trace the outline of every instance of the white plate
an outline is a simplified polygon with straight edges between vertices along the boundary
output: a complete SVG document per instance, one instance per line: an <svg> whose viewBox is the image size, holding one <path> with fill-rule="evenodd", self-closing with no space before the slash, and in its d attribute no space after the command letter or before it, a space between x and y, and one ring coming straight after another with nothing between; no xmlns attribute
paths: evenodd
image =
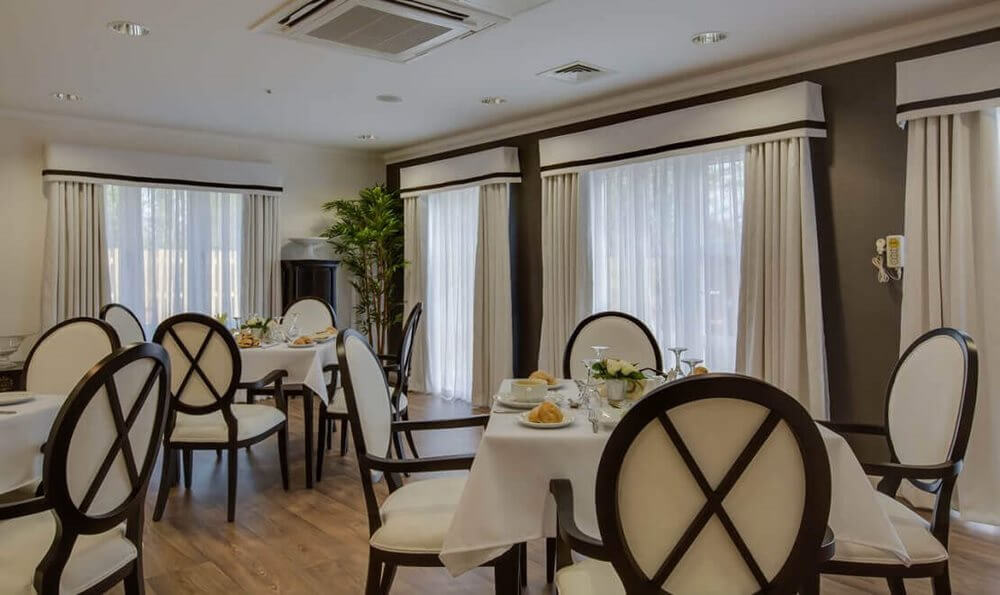
<svg viewBox="0 0 1000 595"><path fill-rule="evenodd" d="M575 415L563 411L563 421L556 423L538 423L529 421L528 418L530 412L525 412L519 415L518 418L519 423L524 426L539 429L555 429L565 427L571 425L575 419Z"/></svg>
<svg viewBox="0 0 1000 595"><path fill-rule="evenodd" d="M540 404L543 401L532 402L528 402L515 400L511 394L507 393L501 393L496 395L496 399L501 405L512 408L521 409L531 409Z"/></svg>
<svg viewBox="0 0 1000 595"><path fill-rule="evenodd" d="M0 406L10 406L24 403L32 401L35 397L31 393L25 392L8 392L6 393L0 393Z"/></svg>
<svg viewBox="0 0 1000 595"><path fill-rule="evenodd" d="M548 391L556 391L561 390L565 388L570 388L571 382L564 381L560 381L553 385L548 386Z"/></svg>
<svg viewBox="0 0 1000 595"><path fill-rule="evenodd" d="M315 335L310 337L314 342L322 344L322 343L326 343L335 339L337 335L332 335L320 337Z"/></svg>
<svg viewBox="0 0 1000 595"><path fill-rule="evenodd" d="M316 343L306 344L296 344L289 342L287 347L294 348L311 348L316 346L317 344Z"/></svg>

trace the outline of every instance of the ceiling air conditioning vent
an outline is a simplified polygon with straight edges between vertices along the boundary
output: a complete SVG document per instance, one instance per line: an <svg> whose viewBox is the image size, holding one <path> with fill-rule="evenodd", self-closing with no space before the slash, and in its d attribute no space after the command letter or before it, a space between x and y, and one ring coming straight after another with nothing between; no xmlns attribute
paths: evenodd
<svg viewBox="0 0 1000 595"><path fill-rule="evenodd" d="M508 21L510 16L541 4L549 0L296 0L292 0L253 27L254 31L263 31L303 41L341 48L397 62L404 62L420 56L455 39L459 39ZM488 9L479 7L488 3Z"/></svg>
<svg viewBox="0 0 1000 595"><path fill-rule="evenodd" d="M609 70L591 64L580 61L577 61L561 66L539 73L538 76L549 78L569 83L581 83L602 75L610 71Z"/></svg>

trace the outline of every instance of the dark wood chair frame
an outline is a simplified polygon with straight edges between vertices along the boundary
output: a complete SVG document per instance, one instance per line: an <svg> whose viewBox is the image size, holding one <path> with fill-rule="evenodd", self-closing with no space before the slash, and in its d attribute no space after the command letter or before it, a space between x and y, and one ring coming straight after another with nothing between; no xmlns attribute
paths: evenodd
<svg viewBox="0 0 1000 595"><path fill-rule="evenodd" d="M827 422L818 422L839 433L882 436L889 447L890 461L886 463L862 463L865 474L882 477L877 486L877 490L894 499L903 479L921 491L936 495L930 529L933 536L947 549L949 542L951 501L957 479L962 468L972 428L978 385L978 354L974 341L962 331L946 327L932 330L917 338L900 357L891 374L886 390L883 425ZM960 406L955 429L947 460L937 465L907 465L899 462L889 428L889 402L897 374L905 361L921 344L931 339L943 336L955 340L962 350L965 372ZM831 560L823 565L821 573L885 578L893 595L905 595L904 578L931 578L935 595L945 595L951 592L948 560L932 563L910 565L859 563Z"/></svg>
<svg viewBox="0 0 1000 595"><path fill-rule="evenodd" d="M422 314L422 304L418 302L411 310L403 327L403 335L397 355L377 355L383 363L383 369L387 375L392 374L397 378L389 398L394 416L394 421L409 421L408 406L400 409L400 397L408 392L408 385L412 362L412 355L415 334ZM328 451L332 446L332 435L336 422L340 420L341 430L340 455L345 456L347 449L347 437L349 425L349 415L342 413L334 413L321 408L320 415L318 447L316 465L316 481L320 481L325 454L323 447L325 441ZM412 432L407 430L403 434L414 458L419 458ZM392 438L394 448L398 458L403 459L404 455L399 434L393 433ZM336 387L336 366L332 366L334 370L333 381L328 390L332 400Z"/></svg>
<svg viewBox="0 0 1000 595"><path fill-rule="evenodd" d="M22 391L27 390L26 384L29 370L37 350L49 336L57 332L66 326L78 323L84 322L92 324L100 328L108 337L113 352L121 347L117 333L111 325L103 320L87 317L77 317L65 320L55 325L42 334L32 347L25 360L18 384L18 389Z"/></svg>
<svg viewBox="0 0 1000 595"><path fill-rule="evenodd" d="M289 490L287 446L287 404L283 391L282 380L288 373L283 370L275 370L255 382L240 383L241 361L239 350L231 333L218 321L202 314L186 313L170 317L159 325L153 337L153 343L162 344L166 336L170 335L191 365L176 392L172 394L171 407L163 440L164 444L162 472L153 520L158 521L162 518L171 487L179 481L177 453L183 452L184 458L185 487L191 489L193 451L202 450L218 451L224 448L227 452L228 487L227 502L227 520L232 523L235 518L237 476L237 450L262 441L277 433L281 476L284 490ZM239 440L237 421L232 412L233 398L236 390L259 391L268 387L274 395L277 407L286 417L281 423L257 436ZM226 424L228 432L228 442L171 442L170 437L176 424L177 412L194 415L202 415L220 412ZM220 393L211 382L198 363L214 335L219 335L229 350L233 365L231 378L228 387ZM206 326L209 330L197 352L192 354L177 336L173 329L174 325L193 322ZM216 401L205 406L192 406L181 401L181 396L193 374L197 374Z"/></svg>
<svg viewBox="0 0 1000 595"><path fill-rule="evenodd" d="M576 525L571 482L564 479L553 480L549 487L557 505L558 555L560 569L572 563L570 551L574 550L588 557L611 562L629 594L658 595L665 593L661 587L713 516L719 519L746 565L758 582L762 593L780 593L811 592L808 585L816 578L819 561L833 556L833 537L827 528L831 494L830 466L824 443L813 421L799 403L779 389L760 380L733 374L713 374L683 379L656 389L635 405L612 432L600 461L596 482L596 507L598 523L603 541L587 535ZM643 429L656 421L662 426L707 500L651 580L647 579L635 561L622 532L618 498L619 472L630 446ZM756 456L767 439L781 420L789 426L802 454L805 476L805 506L792 552L772 580L767 579L723 506L724 499ZM672 409L690 402L713 398L721 395L755 403L770 411L717 486L711 487L686 444L666 413Z"/></svg>
<svg viewBox="0 0 1000 595"><path fill-rule="evenodd" d="M655 360L653 367L659 372L663 367L661 351L657 341L650 330L641 320L627 313L616 311L606 311L593 314L585 318L577 325L567 341L563 359L563 378L572 378L572 368L571 353L580 332L593 321L603 318L611 317L624 319L639 327L644 333L653 349Z"/></svg>
<svg viewBox="0 0 1000 595"><path fill-rule="evenodd" d="M352 434L361 477L370 533L372 536L381 526L380 508L372 480L372 472L383 472L390 492L394 492L403 485L401 474L464 470L471 468L474 457L470 454L427 457L419 459L392 459L389 452L378 455L368 452L363 438L357 404L359 396L356 395L347 361L345 342L348 337L358 337L367 344L362 334L349 329L340 332L337 339L337 350L350 422L354 430ZM383 551L370 546L365 595L388 595L398 566L423 567L442 567L442 562L436 553L410 553ZM485 565L495 567L496 595L512 595L519 591L522 545L518 544ZM467 417L437 420L392 421L392 433L474 427L485 427L489 419L488 414ZM368 346L374 358L379 356Z"/></svg>
<svg viewBox="0 0 1000 595"><path fill-rule="evenodd" d="M80 381L66 400L54 422L44 449L43 481L47 488L46 493L27 500L0 506L0 521L50 511L57 517L55 539L35 571L33 582L35 591L41 595L59 595L62 574L78 536L105 533L126 522L125 537L138 549L135 559L87 590L87 594L104 593L123 580L125 592L131 595L144 593L142 556L143 546L144 502L169 410L169 358L161 346L145 343L119 349L101 360ZM79 506L73 502L66 478L71 440L83 413L103 387L105 389L118 433ZM116 509L100 515L91 517L87 512L119 452L123 454L132 491ZM128 412L121 410L114 374L125 366L141 359L152 359L153 365L137 399ZM129 433L144 405L153 394L157 404L145 459L136 461L132 451ZM158 380L157 392L153 393L153 385Z"/></svg>
<svg viewBox="0 0 1000 595"><path fill-rule="evenodd" d="M108 303L101 307L99 313L99 317L102 321L106 321L107 313L113 308L118 308L123 310L129 314L129 315L135 322L139 328L143 341L146 341L146 336L144 327L132 310L120 303Z"/></svg>
<svg viewBox="0 0 1000 595"><path fill-rule="evenodd" d="M296 397L302 397L304 425L304 455L307 462L305 466L306 488L312 488L314 484L314 475L313 468L309 462L313 460L314 418L313 391L303 384L285 384L283 388L286 399L292 399ZM337 315L331 304L321 297L305 296L292 301L285 309L285 314L294 305L303 301L316 301L324 305L329 312L334 327L339 329ZM253 404L257 396L266 396L275 397L275 389L266 385L246 390L247 402ZM331 381L327 386L328 398L331 398L338 382L336 364L329 364L323 367L323 373L331 373ZM322 449L323 443L321 438L316 448ZM320 400L320 412L321 416L324 409Z"/></svg>

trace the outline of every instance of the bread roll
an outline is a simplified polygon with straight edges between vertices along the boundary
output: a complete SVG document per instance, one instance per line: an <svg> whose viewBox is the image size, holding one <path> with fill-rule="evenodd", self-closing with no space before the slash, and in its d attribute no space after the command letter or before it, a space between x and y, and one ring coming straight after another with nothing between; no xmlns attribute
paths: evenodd
<svg viewBox="0 0 1000 595"><path fill-rule="evenodd" d="M530 410L528 418L531 423L559 423L563 421L563 414L559 407L550 402L544 402Z"/></svg>
<svg viewBox="0 0 1000 595"><path fill-rule="evenodd" d="M544 380L550 387L558 383L558 380L554 376L547 372L543 370L537 370L530 375L528 379L535 379Z"/></svg>

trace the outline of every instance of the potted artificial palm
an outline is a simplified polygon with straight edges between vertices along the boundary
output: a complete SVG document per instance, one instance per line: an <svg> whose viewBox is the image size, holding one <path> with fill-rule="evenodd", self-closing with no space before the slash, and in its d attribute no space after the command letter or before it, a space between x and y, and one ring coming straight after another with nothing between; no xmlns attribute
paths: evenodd
<svg viewBox="0 0 1000 595"><path fill-rule="evenodd" d="M403 257L403 204L397 192L391 192L383 183L360 190L359 199L340 199L325 203L322 210L334 214L336 220L322 234L338 253L342 264L352 276L351 283L359 296L355 311L362 330L381 354L387 352L389 328L401 321L401 304L393 301L400 272L405 265Z"/></svg>

